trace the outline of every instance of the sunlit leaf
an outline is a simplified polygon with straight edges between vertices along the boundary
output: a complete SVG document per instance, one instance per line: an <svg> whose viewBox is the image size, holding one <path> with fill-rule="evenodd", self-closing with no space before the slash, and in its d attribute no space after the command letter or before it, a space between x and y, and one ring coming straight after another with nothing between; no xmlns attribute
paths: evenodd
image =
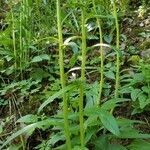
<svg viewBox="0 0 150 150"><path fill-rule="evenodd" d="M52 135L50 139L47 143L47 144L52 145L54 145L56 142L61 141L65 141L65 136L61 133L57 133L54 135Z"/></svg>
<svg viewBox="0 0 150 150"><path fill-rule="evenodd" d="M115 75L114 72L110 71L108 71L104 73L105 76L110 79L115 79Z"/></svg>
<svg viewBox="0 0 150 150"><path fill-rule="evenodd" d="M46 54L41 54L43 55L35 56L34 56L31 62L33 63L38 62L40 62L44 60L50 60L50 57Z"/></svg>
<svg viewBox="0 0 150 150"><path fill-rule="evenodd" d="M29 123L33 123L38 121L38 116L36 115L29 114L25 116L24 116L17 120L17 122Z"/></svg>

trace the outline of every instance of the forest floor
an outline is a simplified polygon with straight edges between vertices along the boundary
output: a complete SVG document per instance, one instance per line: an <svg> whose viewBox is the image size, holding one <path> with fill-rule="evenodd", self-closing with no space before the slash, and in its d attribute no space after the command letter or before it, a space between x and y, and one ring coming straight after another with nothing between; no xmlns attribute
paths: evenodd
<svg viewBox="0 0 150 150"><path fill-rule="evenodd" d="M135 9L128 14L124 16L123 20L121 20L120 25L121 39L120 44L121 50L125 52L123 53L125 54L122 58L122 64L121 68L126 69L127 69L129 74L133 74L134 70L136 70L136 65L138 65L140 59L149 59L150 57L150 9L147 9L146 12L140 12L140 10ZM0 100L0 122L5 126L3 130L5 131L4 134L0 135L0 143L1 145L1 140L10 135L16 130L17 126L16 121L20 116L24 116L25 115L29 112L35 113L39 107L40 106L40 102L38 103L34 101L31 101L31 105L26 105L25 99L21 107L23 110L19 108L17 102L13 101L7 105L2 105ZM135 127L144 133L149 133L150 135L150 116L149 109L145 110L141 113L134 114L133 111L133 107L130 102L126 102L120 105L115 109L114 114L117 118L122 117L134 120L143 121L145 122L145 124L138 125ZM30 150L34 149L37 145L41 143L41 139L46 140L50 134L51 134L49 130L42 131L37 129L36 129L31 136L26 139L28 144L27 143L29 150ZM45 113L51 114L55 114L59 108L59 104L57 102L53 102L50 109L51 111L46 112L45 110ZM46 91L47 82L50 82L46 80L41 83L41 87L39 89L36 87L37 89L42 91ZM96 74L93 74L93 77L91 74L89 81L94 82L92 81L100 75ZM14 95L13 96L11 92L4 96L5 99L11 99ZM128 140L124 140L121 144L126 145L130 143L130 140L126 139ZM18 144L18 141L20 141L20 136L19 138L14 140L14 144ZM35 99L39 97L37 96L32 98ZM77 75L78 77L78 72L75 72ZM128 99L128 95L124 95L127 97ZM88 56L89 58L92 56ZM72 78L71 75L70 78ZM17 94L16 97L18 97Z"/></svg>

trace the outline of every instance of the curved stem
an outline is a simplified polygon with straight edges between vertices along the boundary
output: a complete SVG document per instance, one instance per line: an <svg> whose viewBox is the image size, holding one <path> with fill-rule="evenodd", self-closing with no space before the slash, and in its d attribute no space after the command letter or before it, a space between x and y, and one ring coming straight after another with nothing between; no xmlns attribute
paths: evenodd
<svg viewBox="0 0 150 150"><path fill-rule="evenodd" d="M63 39L62 34L61 19L61 14L60 9L61 11L60 4L60 0L57 0L56 3L57 7L56 5L57 9L57 21L58 31L59 47L59 61L60 73L60 77L62 89L66 86L65 76L64 69L64 65L63 50ZM63 107L64 123L64 129L66 140L67 150L71 150L71 146L70 133L69 128L68 113L68 107L67 96L65 92L63 95Z"/></svg>

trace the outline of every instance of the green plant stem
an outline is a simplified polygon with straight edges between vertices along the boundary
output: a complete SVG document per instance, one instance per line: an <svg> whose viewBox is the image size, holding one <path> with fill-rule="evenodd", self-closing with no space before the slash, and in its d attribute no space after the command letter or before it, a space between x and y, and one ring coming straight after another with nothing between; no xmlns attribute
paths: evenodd
<svg viewBox="0 0 150 150"><path fill-rule="evenodd" d="M103 87L104 81L104 52L102 44L100 47L100 56L101 62L100 67L101 65L100 74L100 81L99 94L97 102L98 107L101 103L101 100ZM100 44L104 43L103 42L103 37L102 39L103 34L102 33L101 21L97 16L96 18L99 30L99 34L100 38L99 36L100 40ZM93 0L93 4L95 13L97 14L95 2L95 0Z"/></svg>
<svg viewBox="0 0 150 150"><path fill-rule="evenodd" d="M17 68L17 55L16 46L16 42L15 29L15 24L14 19L13 8L12 7L13 7L11 3L11 12L12 24L12 33L13 45L14 53L15 61L14 65L15 63L15 71Z"/></svg>
<svg viewBox="0 0 150 150"><path fill-rule="evenodd" d="M32 18L33 20L32 15L32 10L31 12L32 5L29 3L31 3L30 0L26 0L27 2L26 1L27 5L27 24L30 24L28 25L29 27L29 31L27 33L27 40L28 38L27 43L27 63L29 61L30 55L30 51L29 47L31 43L32 28Z"/></svg>
<svg viewBox="0 0 150 150"><path fill-rule="evenodd" d="M115 92L115 98L118 98L118 92L120 80L119 76L120 74L119 75L120 68L120 64L119 49L119 45L120 37L119 33L120 35L119 30L119 26L117 14L115 2L113 5L114 9L114 13L116 28L116 48L117 52L116 67L116 77Z"/></svg>
<svg viewBox="0 0 150 150"><path fill-rule="evenodd" d="M60 4L60 0L58 0L56 1L57 13L57 22L58 30L59 46L59 61L60 73L60 77L62 89L66 86L65 75L64 70L64 66L63 51L63 39L62 34L61 19L61 14L60 9L61 11ZM70 133L69 128L68 113L67 95L65 94L63 94L63 106L64 122L64 129L66 140L67 149L70 150L71 150L71 146Z"/></svg>
<svg viewBox="0 0 150 150"><path fill-rule="evenodd" d="M24 22L26 27L27 25L28 29L29 30L25 30L25 43L26 41L25 45L26 49L25 47L25 56L24 59L25 57L24 61L27 62L28 62L29 58L29 48L31 36L31 23L30 19L31 17L29 13L30 13L30 11L29 0L24 0L24 8L23 6L24 10Z"/></svg>
<svg viewBox="0 0 150 150"><path fill-rule="evenodd" d="M81 147L83 150L84 146L84 133L85 133L84 129L85 131L84 126L83 110L83 106L84 90L85 75L85 71L86 55L86 32L85 21L86 23L85 14L85 8L83 5L82 9L81 18L82 25L81 23L82 29L82 57L81 72L81 78L82 84L80 86L80 92L79 107L79 113L80 129L80 137Z"/></svg>
<svg viewBox="0 0 150 150"><path fill-rule="evenodd" d="M117 52L116 56L117 54L116 59L116 78L115 89L115 93L114 96L116 100L118 97L118 93L120 82L120 62L119 49L119 45L120 37L119 26L117 14L116 6L115 1L111 1L113 2L113 8L115 20L116 30L116 52ZM111 110L111 113L113 113L113 110Z"/></svg>
<svg viewBox="0 0 150 150"><path fill-rule="evenodd" d="M20 67L21 79L23 79L22 65L22 59L23 53L23 49L22 36L22 1L21 3L21 7L20 10L21 8L20 13L20 18L19 31L20 29L19 33L19 37L20 51L20 57L19 55L20 59Z"/></svg>
<svg viewBox="0 0 150 150"><path fill-rule="evenodd" d="M22 150L25 150L25 143L22 135L20 135L20 139L22 144Z"/></svg>
<svg viewBox="0 0 150 150"><path fill-rule="evenodd" d="M22 13L23 11L22 16L22 27L26 25L25 22L25 17L26 19L25 15L26 11L25 13L25 0L22 0ZM22 57L22 61L23 63L25 59L26 60L25 56L26 58L26 50L24 50L25 46L24 47L24 43L23 41L23 46ZM24 38L23 36L22 38ZM24 30L23 29L23 31L24 31Z"/></svg>

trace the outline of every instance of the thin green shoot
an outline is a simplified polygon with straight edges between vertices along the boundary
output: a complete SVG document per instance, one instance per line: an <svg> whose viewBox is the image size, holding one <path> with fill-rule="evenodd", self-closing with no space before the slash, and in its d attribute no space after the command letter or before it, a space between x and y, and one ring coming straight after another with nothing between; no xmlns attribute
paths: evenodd
<svg viewBox="0 0 150 150"><path fill-rule="evenodd" d="M116 33L116 52L117 52L116 56L117 54L116 59L116 78L115 87L115 91L114 96L116 100L118 98L118 94L120 82L120 58L119 54L120 56L119 51L120 33L119 28L118 17L116 8L116 4L114 3L117 3L113 0L112 0L113 10L113 14L115 19ZM113 110L111 110L111 113L113 113Z"/></svg>
<svg viewBox="0 0 150 150"><path fill-rule="evenodd" d="M60 75L61 85L62 89L65 88L66 84L66 82L64 70L64 65L63 50L63 41L62 30L61 19L61 15L60 0L58 0L56 1L57 15L57 23L58 31L59 47L59 59ZM63 107L64 123L64 128L66 140L67 150L71 150L71 146L70 133L69 128L68 113L68 107L67 96L65 92L63 95Z"/></svg>
<svg viewBox="0 0 150 150"><path fill-rule="evenodd" d="M102 93L104 81L104 52L102 44L103 44L103 36L102 31L101 18L100 20L97 16L96 18L99 30L100 45L100 57L101 61L100 68L100 81L99 94L97 102L98 107L99 106L101 102ZM93 0L93 5L96 16L97 14L98 16L95 3L95 0Z"/></svg>
<svg viewBox="0 0 150 150"><path fill-rule="evenodd" d="M85 25L86 21L85 7L83 6L82 6L81 11L81 26L82 30L81 28L82 32L82 57L81 72L81 78L82 84L80 86L80 92L79 107L79 113L80 129L80 137L81 149L83 149L85 144L84 135L85 137L84 133L85 135L84 123L83 108L84 92L84 88L85 76L85 72L86 56L86 47L87 49L86 42L86 29ZM82 0L81 0L81 4L82 2Z"/></svg>

